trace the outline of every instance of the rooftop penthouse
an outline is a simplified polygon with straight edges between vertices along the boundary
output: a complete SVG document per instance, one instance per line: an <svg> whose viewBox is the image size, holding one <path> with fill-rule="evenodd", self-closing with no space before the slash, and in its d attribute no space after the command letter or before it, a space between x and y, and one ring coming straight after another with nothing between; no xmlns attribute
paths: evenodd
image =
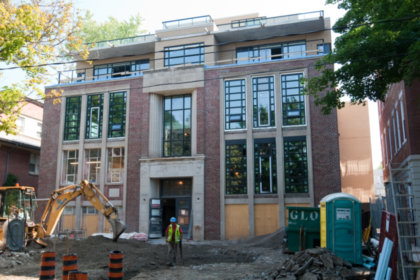
<svg viewBox="0 0 420 280"><path fill-rule="evenodd" d="M217 19L213 19L208 15L162 22L162 29L153 34L90 43L90 54L89 59L93 61L92 65L81 61L77 65L76 70L63 71L59 73L58 84L76 83L136 76L141 76L144 71L157 70L182 65L202 65L206 67L225 67L239 64L264 63L276 60L297 59L312 56L324 55L330 51L331 41L329 33L324 31L330 27L329 19L324 17L324 11L311 12L273 17L266 17L253 14Z"/></svg>

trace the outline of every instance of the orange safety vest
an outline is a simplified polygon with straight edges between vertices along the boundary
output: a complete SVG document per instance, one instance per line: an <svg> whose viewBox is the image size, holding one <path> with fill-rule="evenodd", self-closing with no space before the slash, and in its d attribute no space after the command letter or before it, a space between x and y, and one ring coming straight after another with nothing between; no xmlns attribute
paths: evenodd
<svg viewBox="0 0 420 280"><path fill-rule="evenodd" d="M177 223L176 227L175 236L175 243L179 243L180 241L180 227ZM172 241L173 230L172 229L172 225L169 225L167 241L170 242Z"/></svg>

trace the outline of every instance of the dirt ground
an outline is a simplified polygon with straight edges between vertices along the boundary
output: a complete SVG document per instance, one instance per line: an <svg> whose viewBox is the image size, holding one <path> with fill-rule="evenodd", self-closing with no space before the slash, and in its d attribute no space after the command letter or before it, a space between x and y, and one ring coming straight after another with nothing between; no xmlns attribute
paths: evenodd
<svg viewBox="0 0 420 280"><path fill-rule="evenodd" d="M269 273L278 267L289 256L283 253L283 240L284 230L272 234L236 241L209 241L197 242L185 240L183 244L183 263L178 259L177 265L173 267L167 266L167 248L162 239L145 241L121 239L116 243L102 236L90 237L83 240L65 240L53 239L50 250L55 247L56 256L56 279L62 279L62 255L75 253L78 257L78 267L80 271L88 272L89 279L107 279L109 252L118 250L123 252L124 274L124 279L222 279L267 279ZM46 250L32 246L28 246L23 252L12 252L8 251L0 252L0 280L20 280L39 279L41 253Z"/></svg>

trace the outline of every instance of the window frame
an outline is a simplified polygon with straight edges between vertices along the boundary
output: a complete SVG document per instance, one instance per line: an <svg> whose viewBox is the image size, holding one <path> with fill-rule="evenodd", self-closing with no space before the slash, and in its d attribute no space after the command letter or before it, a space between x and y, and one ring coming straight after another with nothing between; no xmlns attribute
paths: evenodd
<svg viewBox="0 0 420 280"><path fill-rule="evenodd" d="M34 175L39 175L40 157L40 155L32 152L30 153L29 164L29 174ZM33 165L33 169L32 167Z"/></svg>
<svg viewBox="0 0 420 280"><path fill-rule="evenodd" d="M246 119L247 102L246 83L246 79L234 79L230 80L224 80L224 95L225 103L224 110L225 130L232 130L245 129L247 128ZM237 92L230 92L230 89L239 87L242 88ZM232 95L240 95L240 99L232 99ZM228 86L228 84L236 82L241 82L237 85ZM240 127L232 127L232 123L237 123ZM240 106L232 106L231 107L232 103L240 103ZM240 112L234 114L230 113L234 110L239 110ZM232 120L233 115L238 118Z"/></svg>
<svg viewBox="0 0 420 280"><path fill-rule="evenodd" d="M108 126L108 133L107 138L116 138L125 137L126 129L126 116L127 92L122 91L120 92L114 92L110 93L109 98L109 103ZM122 94L122 98L123 102L119 103L116 103L117 97L117 95ZM114 122L114 120L120 119L119 123L118 121ZM112 128L116 125L117 129Z"/></svg>
<svg viewBox="0 0 420 280"><path fill-rule="evenodd" d="M163 130L162 149L162 153L163 157L191 156L192 151L191 150L192 139L191 135L192 125L192 94L182 94L184 95L165 96L163 99ZM174 112L179 112L182 111L182 136L177 139L176 130L173 125L175 123L172 120ZM174 100L182 97L182 108L174 108ZM181 144L182 149L182 153L175 152L175 148ZM170 109L167 109L167 102L169 102ZM169 129L167 129L167 122L169 125ZM169 116L172 118L168 120Z"/></svg>
<svg viewBox="0 0 420 280"><path fill-rule="evenodd" d="M277 194L278 190L277 185L277 172L276 149L276 143L275 138L266 138L262 139L254 139L254 162L255 194ZM262 158L268 158L269 162L269 191L263 191L262 168ZM268 150L268 154L263 154L264 150ZM262 147L267 146L269 147Z"/></svg>
<svg viewBox="0 0 420 280"><path fill-rule="evenodd" d="M85 138L88 139L97 139L102 137L103 112L103 94L95 94L93 95L88 95L87 98L86 120L86 127ZM98 134L96 137L92 135L92 123L93 112L92 114L93 109L97 109L98 129ZM93 100L94 98L98 98L100 100ZM99 104L93 104L97 102L99 102Z"/></svg>
<svg viewBox="0 0 420 280"><path fill-rule="evenodd" d="M175 65L198 64L203 64L205 60L204 44L203 42L197 43L187 44L174 46L164 47L164 67L177 66ZM198 50L198 54L187 54L187 52L193 52L195 51ZM194 58L198 58L198 61L187 61ZM171 60L180 60L180 62L171 62Z"/></svg>
<svg viewBox="0 0 420 280"><path fill-rule="evenodd" d="M144 70L150 69L150 59L143 59L139 60L130 61L122 62L105 64L95 65L93 69L93 79L96 80L108 79L121 77L139 75ZM118 67L124 67L123 71L114 71Z"/></svg>
<svg viewBox="0 0 420 280"><path fill-rule="evenodd" d="M271 127L275 127L275 87L274 76L265 76L261 77L253 77L252 80L253 107L253 124L254 128ZM261 118L260 109L258 106L260 97L259 93L264 91L268 91L268 101L267 124L265 125L261 124ZM258 90L259 85L263 85L264 84L268 85L268 90ZM254 83L262 79L268 79L267 83L262 82L260 83Z"/></svg>
<svg viewBox="0 0 420 280"><path fill-rule="evenodd" d="M77 179L79 163L79 150L64 150L63 153L63 167L61 179L62 184L73 184L77 183ZM69 167L74 164L73 173L69 173ZM68 180L69 176L74 176L74 181ZM74 153L74 156L69 157L70 153Z"/></svg>
<svg viewBox="0 0 420 280"><path fill-rule="evenodd" d="M100 172L101 166L101 160L102 156L100 147L95 149L85 149L84 166L84 171L83 169L84 176L88 181L94 184L100 184L101 182L101 176ZM94 152L98 152L95 156L90 154ZM91 172L93 168L94 172Z"/></svg>
<svg viewBox="0 0 420 280"><path fill-rule="evenodd" d="M225 143L225 195L245 195L248 193L247 186L247 154L246 139L242 140L227 140ZM230 156L234 152L238 152L237 156ZM239 182L238 186L234 186L233 182ZM232 178L234 173L239 179ZM237 151L233 150L234 146L237 146ZM234 162L236 158L239 162Z"/></svg>
<svg viewBox="0 0 420 280"><path fill-rule="evenodd" d="M284 183L285 193L288 194L305 193L305 194L309 193L308 158L307 143L306 136L297 136L295 137L284 137L283 145L284 157ZM303 164L294 170L288 168L296 164L292 159L292 156L297 157L301 156L301 161ZM302 143L300 147L295 147L295 151L291 150L293 144L298 143ZM291 183L295 183L298 179L296 186L292 186ZM297 177L297 175L304 175L301 178Z"/></svg>
<svg viewBox="0 0 420 280"><path fill-rule="evenodd" d="M243 64L255 62L263 62L279 60L299 58L306 57L306 40L301 40L297 41L285 42L271 44L242 47L236 48L236 64ZM285 50L295 46L301 46L302 50L300 51L301 55L292 54ZM273 52L274 49L277 52Z"/></svg>
<svg viewBox="0 0 420 280"><path fill-rule="evenodd" d="M123 147L111 147L107 149L107 183L114 184L123 183L124 178L125 166L125 148ZM114 168L112 167L116 158L119 158L119 162L120 166L119 168ZM119 180L117 181L113 181L114 175L115 173L112 172L118 172L118 176ZM115 150L119 148L119 155L116 155Z"/></svg>
<svg viewBox="0 0 420 280"><path fill-rule="evenodd" d="M304 91L304 87L301 83L301 80L305 75L301 72L297 73L281 74L280 81L281 79L281 92L282 116L282 126L302 126L306 125L306 101ZM290 82L291 83L297 81L298 87L286 87L286 83ZM287 78L292 76L298 76L298 80L287 80ZM288 94L288 90L292 91L297 89L298 93L296 94ZM288 109L289 105L297 104L297 108L293 109ZM295 98L297 97L296 101L292 102L288 102L288 98ZM296 110L298 114L292 115L289 118L288 113L291 112L295 112ZM297 119L299 123L292 123L291 119Z"/></svg>
<svg viewBox="0 0 420 280"><path fill-rule="evenodd" d="M66 97L65 113L64 126L64 134L63 138L65 142L66 141L79 140L80 136L80 132L81 110L81 96L74 96L70 97Z"/></svg>

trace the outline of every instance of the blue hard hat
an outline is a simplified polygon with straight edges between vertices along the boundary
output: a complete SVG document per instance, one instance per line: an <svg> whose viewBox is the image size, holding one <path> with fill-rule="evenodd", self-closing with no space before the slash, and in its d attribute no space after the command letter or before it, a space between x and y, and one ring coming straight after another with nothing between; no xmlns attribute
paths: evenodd
<svg viewBox="0 0 420 280"><path fill-rule="evenodd" d="M175 217L171 217L170 220L170 222L176 222L176 218Z"/></svg>

